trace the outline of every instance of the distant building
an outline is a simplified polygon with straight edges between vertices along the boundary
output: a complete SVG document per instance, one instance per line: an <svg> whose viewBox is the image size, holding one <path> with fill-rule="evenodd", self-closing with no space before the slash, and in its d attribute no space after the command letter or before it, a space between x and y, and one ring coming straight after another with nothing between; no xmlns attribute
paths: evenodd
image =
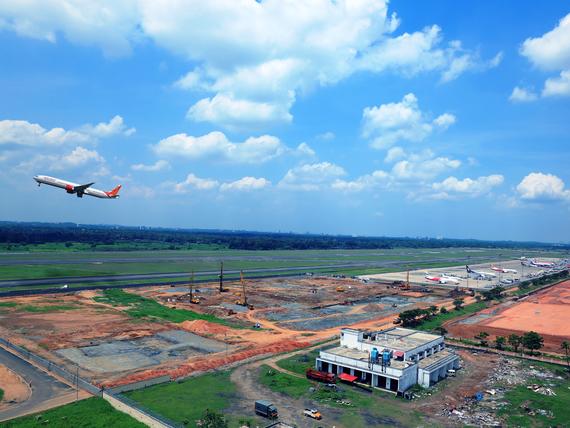
<svg viewBox="0 0 570 428"><path fill-rule="evenodd" d="M385 330L370 332L346 328L341 330L340 346L322 351L316 359L316 366L317 370L336 374L344 380L364 383L374 387L397 393L402 393L414 385L419 384L425 387L429 387L447 376L449 370L459 368L459 357L451 351L446 349L443 336L431 334L406 328L394 327Z"/></svg>

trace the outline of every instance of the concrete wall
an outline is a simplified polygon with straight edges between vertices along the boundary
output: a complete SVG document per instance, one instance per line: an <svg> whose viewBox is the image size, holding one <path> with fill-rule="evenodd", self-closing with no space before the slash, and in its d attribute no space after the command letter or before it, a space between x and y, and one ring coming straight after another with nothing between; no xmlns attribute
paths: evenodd
<svg viewBox="0 0 570 428"><path fill-rule="evenodd" d="M354 349L363 349L361 348L363 337L363 332L351 329L342 329L341 334L340 345L343 346Z"/></svg>
<svg viewBox="0 0 570 428"><path fill-rule="evenodd" d="M109 394L103 391L102 397L112 405L116 410L120 411L129 415L140 422L152 428L170 428L170 426L137 409L126 404Z"/></svg>

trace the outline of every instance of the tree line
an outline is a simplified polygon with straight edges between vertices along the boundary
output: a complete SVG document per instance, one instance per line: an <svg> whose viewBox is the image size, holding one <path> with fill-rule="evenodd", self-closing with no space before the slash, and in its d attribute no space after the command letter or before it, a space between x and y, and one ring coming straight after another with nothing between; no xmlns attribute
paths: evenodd
<svg viewBox="0 0 570 428"><path fill-rule="evenodd" d="M95 250L98 245L106 245L144 243L164 243L171 249L183 249L196 244L214 245L221 248L241 250L294 250L317 249L389 249L397 247L414 248L482 248L570 249L570 245L562 246L534 242L490 241L483 241L467 239L448 239L393 237L368 237L337 235L329 235L210 230L155 228L102 225L85 225L69 223L0 222L0 244L11 244L80 243L91 245Z"/></svg>

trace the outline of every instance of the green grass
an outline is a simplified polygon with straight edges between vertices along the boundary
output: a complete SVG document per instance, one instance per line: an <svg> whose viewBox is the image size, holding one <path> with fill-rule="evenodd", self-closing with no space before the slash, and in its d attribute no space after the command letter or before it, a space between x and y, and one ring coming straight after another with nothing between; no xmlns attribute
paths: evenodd
<svg viewBox="0 0 570 428"><path fill-rule="evenodd" d="M74 403L66 405L33 415L22 417L6 422L0 423L0 427L13 428L28 428L45 426L66 428L70 427L79 428L83 427L87 428L105 428L110 427L133 428L143 428L146 426L125 414L116 410L108 403L104 399L94 397Z"/></svg>
<svg viewBox="0 0 570 428"><path fill-rule="evenodd" d="M18 306L18 303L14 302L12 302L6 301L8 302L0 302L0 308L10 308Z"/></svg>
<svg viewBox="0 0 570 428"><path fill-rule="evenodd" d="M266 365L262 365L259 370L259 375L258 379L259 383L274 391L287 395L294 398L299 398L307 394L312 384L306 378L299 378L282 373Z"/></svg>
<svg viewBox="0 0 570 428"><path fill-rule="evenodd" d="M499 415L505 417L507 422L507 426L520 427L550 427L554 426L565 427L569 426L570 416L570 377L563 367L545 363L539 363L534 362L525 362L526 365L540 366L563 378L564 379L551 379L529 378L527 384L536 384L548 386L556 393L556 396L546 396L535 392L526 388L526 385L521 385L509 390L505 394L505 400L508 404L499 411ZM533 416L529 415L523 407L527 407L533 411L541 409L552 413L553 417L548 417L537 413Z"/></svg>
<svg viewBox="0 0 570 428"><path fill-rule="evenodd" d="M230 406L232 400L237 398L236 386L230 381L230 371L221 371L214 373L193 377L180 382L173 382L126 393L125 395L135 401L175 422L185 423L190 427L196 427L196 422L207 408L214 411L222 413ZM232 415L228 417L231 427L239 427L239 415ZM252 418L244 418L252 421Z"/></svg>
<svg viewBox="0 0 570 428"><path fill-rule="evenodd" d="M175 309L169 308L159 303L154 300L126 292L121 289L108 289L103 291L103 296L93 298L98 302L107 303L116 306L128 306L125 312L133 318L142 319L140 318L150 319L154 318L164 320L175 323L178 323L189 320L203 320L224 325L235 328L244 328L236 324L209 314L202 314L184 309Z"/></svg>
<svg viewBox="0 0 570 428"><path fill-rule="evenodd" d="M445 322L458 317L475 313L486 308L486 303L483 301L477 302L467 305L463 306L460 310L451 309L448 313L444 314L440 313L428 320L421 322L418 326L414 326L414 328L425 331L430 331L434 330L439 327Z"/></svg>
<svg viewBox="0 0 570 428"><path fill-rule="evenodd" d="M329 406L343 410L341 419L343 426L354 428L377 426L430 426L422 420L421 414L409 408L408 402L396 397L392 394L376 390L371 393L365 392L344 384L339 384L339 391L332 390L319 383L313 382L276 371L267 365L260 366L258 382L274 391L295 398L309 399L315 402L315 407L319 408L326 416L327 411L321 406ZM281 360L277 363L280 367L296 372L302 371L306 363L296 360L297 355ZM337 401L346 400L350 402L350 407ZM315 388L315 392L310 391L311 386ZM314 351L310 355L314 359Z"/></svg>
<svg viewBox="0 0 570 428"><path fill-rule="evenodd" d="M4 395L4 391L0 388L0 401L3 399Z"/></svg>
<svg viewBox="0 0 570 428"><path fill-rule="evenodd" d="M315 364L315 358L318 356L319 352L318 350L314 350L307 354L300 354L294 355L284 359L277 361L277 365L282 368L291 372L297 373L305 376L305 371L309 368L313 368Z"/></svg>

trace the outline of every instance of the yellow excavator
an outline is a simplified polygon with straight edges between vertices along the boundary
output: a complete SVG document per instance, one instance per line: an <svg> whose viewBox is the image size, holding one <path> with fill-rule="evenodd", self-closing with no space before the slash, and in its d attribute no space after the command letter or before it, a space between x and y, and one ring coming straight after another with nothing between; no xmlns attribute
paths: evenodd
<svg viewBox="0 0 570 428"><path fill-rule="evenodd" d="M195 304L200 304L200 300L198 296L195 296L193 292L194 284L194 271L192 271L191 277L189 297L190 297L190 303Z"/></svg>
<svg viewBox="0 0 570 428"><path fill-rule="evenodd" d="M243 271L240 271L240 281L242 288L242 295L241 299L235 300L235 304L246 307L252 310L254 309L253 305L249 304L248 304L245 286Z"/></svg>

